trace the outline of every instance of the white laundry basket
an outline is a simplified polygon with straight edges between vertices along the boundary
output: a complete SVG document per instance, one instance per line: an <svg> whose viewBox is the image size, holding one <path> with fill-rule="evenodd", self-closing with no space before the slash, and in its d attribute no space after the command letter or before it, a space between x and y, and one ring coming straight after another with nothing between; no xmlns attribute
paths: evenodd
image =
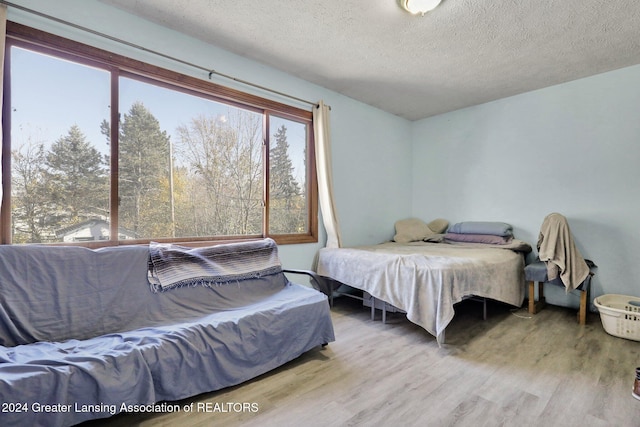
<svg viewBox="0 0 640 427"><path fill-rule="evenodd" d="M594 303L600 313L601 321L606 332L615 336L632 340L640 341L640 298L631 296L612 294L606 294L595 298Z"/></svg>

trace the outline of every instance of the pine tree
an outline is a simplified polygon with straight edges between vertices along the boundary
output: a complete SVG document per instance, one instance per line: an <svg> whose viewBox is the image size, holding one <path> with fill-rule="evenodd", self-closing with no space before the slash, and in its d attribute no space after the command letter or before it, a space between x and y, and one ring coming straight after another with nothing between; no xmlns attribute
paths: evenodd
<svg viewBox="0 0 640 427"><path fill-rule="evenodd" d="M278 129L274 136L276 144L270 151L270 192L272 198L281 199L285 199L289 205L292 198L300 194L299 186L293 175L294 168L291 160L289 156L289 145L287 139L287 130L285 125L281 125Z"/></svg>
<svg viewBox="0 0 640 427"><path fill-rule="evenodd" d="M269 221L271 233L288 233L297 232L299 228L299 212L301 201L300 188L298 183L293 176L294 168L291 160L289 156L289 145L287 139L287 129L285 125L281 125L277 130L273 137L275 140L275 146L270 149L270 173L269 178L270 200L270 214Z"/></svg>
<svg viewBox="0 0 640 427"><path fill-rule="evenodd" d="M70 225L91 217L100 216L108 212L108 180L105 168L105 162L102 154L87 141L85 136L77 125L73 125L69 130L67 135L60 138L53 143L45 158L46 172L52 203L61 219L59 225Z"/></svg>
<svg viewBox="0 0 640 427"><path fill-rule="evenodd" d="M119 187L119 226L132 230L137 237L166 237L171 235L170 195L168 190L170 138L165 131L161 130L160 124L153 114L140 102L135 102L121 120L118 145L119 152L118 161ZM106 121L102 123L102 133L109 138L109 127Z"/></svg>

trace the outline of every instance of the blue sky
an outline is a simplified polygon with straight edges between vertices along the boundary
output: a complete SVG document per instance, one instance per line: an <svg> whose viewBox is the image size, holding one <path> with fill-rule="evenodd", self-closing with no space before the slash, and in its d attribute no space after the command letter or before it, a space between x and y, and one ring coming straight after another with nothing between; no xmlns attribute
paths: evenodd
<svg viewBox="0 0 640 427"><path fill-rule="evenodd" d="M17 148L17 144L26 143L29 137L39 142L44 142L46 146L66 134L72 125L77 124L97 149L106 153L106 140L100 133L100 121L109 118L109 74L104 71L80 66L13 47L12 52L11 72L12 84L12 136L13 148Z"/></svg>
<svg viewBox="0 0 640 427"><path fill-rule="evenodd" d="M30 139L36 142L43 142L46 148L54 141L67 134L71 126L78 125L89 141L102 153L108 154L107 140L100 132L100 123L110 117L110 77L108 72L22 49L13 46L11 56L12 100L12 148L16 149ZM227 105L183 93L169 90L122 77L120 84L120 114L126 114L133 102L142 101L158 120L162 128L176 141L174 134L177 127L189 123L193 117L204 115L224 118L228 112ZM298 180L305 180L301 173L304 169L303 156L304 127L278 118L272 118L271 135L283 122L287 127L287 135L290 146L290 155L295 167Z"/></svg>

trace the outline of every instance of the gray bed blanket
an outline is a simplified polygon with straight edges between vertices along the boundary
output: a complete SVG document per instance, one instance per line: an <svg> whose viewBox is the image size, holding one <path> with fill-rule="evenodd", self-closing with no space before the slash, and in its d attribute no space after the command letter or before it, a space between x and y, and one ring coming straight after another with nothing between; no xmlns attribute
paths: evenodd
<svg viewBox="0 0 640 427"><path fill-rule="evenodd" d="M524 298L524 256L520 253L501 248L474 245L415 242L404 244L390 242L378 245L335 249L320 249L318 264L318 274L329 277L348 285L362 290L405 311L408 319L422 327L437 338L439 344L443 342L445 328L454 317L454 304L469 296L485 297L520 307Z"/></svg>

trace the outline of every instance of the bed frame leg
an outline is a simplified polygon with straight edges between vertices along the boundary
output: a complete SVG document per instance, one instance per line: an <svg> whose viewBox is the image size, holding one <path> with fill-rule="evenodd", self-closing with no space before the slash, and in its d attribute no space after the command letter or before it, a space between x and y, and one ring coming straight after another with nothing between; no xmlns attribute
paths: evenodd
<svg viewBox="0 0 640 427"><path fill-rule="evenodd" d="M382 323L385 324L386 322L386 302L384 301L382 301Z"/></svg>
<svg viewBox="0 0 640 427"><path fill-rule="evenodd" d="M374 321L375 319L375 298L372 296L370 296L371 306L371 320Z"/></svg>

